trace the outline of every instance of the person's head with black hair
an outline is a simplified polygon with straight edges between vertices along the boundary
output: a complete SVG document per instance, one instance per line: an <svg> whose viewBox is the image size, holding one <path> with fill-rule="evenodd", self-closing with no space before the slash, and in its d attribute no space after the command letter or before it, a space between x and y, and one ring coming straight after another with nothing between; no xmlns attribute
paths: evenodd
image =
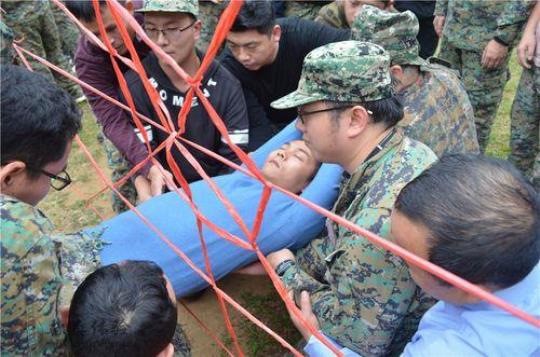
<svg viewBox="0 0 540 357"><path fill-rule="evenodd" d="M469 281L491 291L507 288L523 280L540 261L540 200L538 194L525 178L508 161L473 155L450 155L443 158L403 188L398 197L392 215L392 234L398 244L419 256ZM415 266L410 265L411 275L418 285L435 298L457 304L477 302L476 298L448 284Z"/></svg>
<svg viewBox="0 0 540 357"><path fill-rule="evenodd" d="M281 36L281 27L275 21L275 16L273 7L271 1L267 0L247 0L242 7L226 38L226 42L234 57L248 70L255 71L266 65L271 64L276 58L279 48L279 43Z"/></svg>
<svg viewBox="0 0 540 357"><path fill-rule="evenodd" d="M0 91L1 133L1 161L0 174L1 192L34 206L46 196L51 186L59 191L72 181L65 172L73 138L81 128L81 114L72 97L41 74L31 72L20 66L6 65L2 67Z"/></svg>
<svg viewBox="0 0 540 357"><path fill-rule="evenodd" d="M390 11L392 7L392 1L386 0L338 0L338 6L342 6L344 15L349 27L352 25L357 14L364 5L368 5L376 7L382 10L386 10Z"/></svg>
<svg viewBox="0 0 540 357"><path fill-rule="evenodd" d="M68 10L87 28L95 35L99 38L101 38L98 23L94 9L93 0L66 0L64 2ZM127 54L128 50L123 40L117 25L113 17L105 0L98 0L103 23L107 36L111 42L112 45L121 56ZM131 0L121 0L120 2L129 12L133 14L133 4ZM127 26L127 31L132 41L135 39L135 31L129 26Z"/></svg>
<svg viewBox="0 0 540 357"><path fill-rule="evenodd" d="M172 356L175 351L171 343L177 324L177 314L176 299L172 287L159 266L150 261L126 261L101 267L87 277L77 289L71 303L67 325L68 335L73 353L76 357L125 356L141 357Z"/></svg>

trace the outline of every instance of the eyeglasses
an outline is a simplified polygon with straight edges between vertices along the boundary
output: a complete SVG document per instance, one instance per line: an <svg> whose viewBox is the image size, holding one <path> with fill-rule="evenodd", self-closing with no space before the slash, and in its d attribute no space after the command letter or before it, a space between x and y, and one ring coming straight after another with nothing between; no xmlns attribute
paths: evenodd
<svg viewBox="0 0 540 357"><path fill-rule="evenodd" d="M325 108L325 109L310 111L306 111L298 109L297 112L298 117L303 125L304 123L305 125L305 116L311 115L313 114L331 111L338 110L346 109L352 107L350 106L336 106L338 107Z"/></svg>
<svg viewBox="0 0 540 357"><path fill-rule="evenodd" d="M38 169L26 166L31 170L36 171L50 178L51 178L50 185L54 190L60 191L62 190L72 183L71 178L66 169L62 170L59 174L56 175L42 169Z"/></svg>
<svg viewBox="0 0 540 357"><path fill-rule="evenodd" d="M159 38L160 33L166 38L171 40L172 36L178 33L185 31L193 26L196 22L196 20L195 20L185 27L183 28L178 27L162 29L153 28L149 27L145 27L145 30L148 36L155 39Z"/></svg>

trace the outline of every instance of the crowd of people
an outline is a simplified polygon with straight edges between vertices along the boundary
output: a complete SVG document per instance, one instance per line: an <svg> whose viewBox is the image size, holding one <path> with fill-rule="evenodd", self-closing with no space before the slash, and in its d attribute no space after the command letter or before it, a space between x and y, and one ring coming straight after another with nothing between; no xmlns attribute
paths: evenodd
<svg viewBox="0 0 540 357"><path fill-rule="evenodd" d="M192 77L198 72L218 19L228 2L185 0L119 1L167 57L154 53L129 25L127 32L145 73L131 69L117 57L132 58L107 1L64 0L65 6L95 38L82 32L74 50L72 25L55 5L45 1L2 2L0 215L1 219L1 355L150 356L191 355L190 344L177 320L176 300L206 289L208 282L183 261L115 195L113 201L116 217L74 233L60 234L37 205L52 188L60 191L72 183L67 166L73 140L81 128L80 89L41 65L32 73L12 54L11 41L69 70L72 65L79 79L158 123L165 112L174 120L167 129L145 122L143 132L135 127L134 115L86 88L81 88L101 129L100 138L115 182L136 166L141 167L120 191L203 272L206 264L198 234L202 232L216 280L232 272L266 275L249 240L265 185L188 145L185 152L174 146L149 160L150 151L164 144L181 128L183 137L237 164L236 148L248 152L268 185L296 194L494 294L540 320L540 137L540 1L496 1L442 0L421 2L389 0L283 1L245 0L218 54L196 85L224 122L228 138L214 124L201 99L189 94L193 84L177 73L170 60ZM256 242L307 322L321 333L317 336L289 309L290 318L305 340L303 351L309 356L333 356L329 343L346 356L540 355L540 329L447 283L274 189L269 200ZM523 70L511 111L510 159L491 159L484 154L508 76L508 63L514 47ZM238 212L238 217L231 214L193 165L191 155ZM187 101L191 101L184 128L176 120ZM190 205L177 187L188 183L194 205ZM199 230L193 206L207 218ZM114 53L104 51L94 38L108 42ZM179 169L183 179L171 174Z"/></svg>

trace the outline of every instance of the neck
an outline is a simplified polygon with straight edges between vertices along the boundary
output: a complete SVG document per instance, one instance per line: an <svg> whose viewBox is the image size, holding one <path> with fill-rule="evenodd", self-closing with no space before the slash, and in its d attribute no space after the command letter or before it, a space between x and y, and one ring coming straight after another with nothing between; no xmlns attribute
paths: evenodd
<svg viewBox="0 0 540 357"><path fill-rule="evenodd" d="M171 81L176 88L183 92L185 92L189 88L189 84L170 66L167 64L162 64L160 61L160 66L164 72ZM177 64L191 77L194 76L199 68L201 63L195 51L193 51L192 55L182 62Z"/></svg>
<svg viewBox="0 0 540 357"><path fill-rule="evenodd" d="M421 74L421 72L417 69L415 69L403 75L400 81L399 86L396 90L397 92L401 92L403 91L412 85L417 81Z"/></svg>
<svg viewBox="0 0 540 357"><path fill-rule="evenodd" d="M358 150L354 152L349 159L342 166L349 174L353 174L360 165L365 162L365 161L371 153L377 146L390 132L394 128L381 129L381 125L375 125L367 129L364 136L357 146Z"/></svg>

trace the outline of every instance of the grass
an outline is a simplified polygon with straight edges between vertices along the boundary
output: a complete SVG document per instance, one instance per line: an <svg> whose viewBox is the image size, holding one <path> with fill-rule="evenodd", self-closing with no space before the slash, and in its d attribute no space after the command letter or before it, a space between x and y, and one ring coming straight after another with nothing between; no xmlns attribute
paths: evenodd
<svg viewBox="0 0 540 357"><path fill-rule="evenodd" d="M62 192L51 192L40 206L60 230L65 232L77 230L100 222L102 218L107 218L113 215L110 205L110 192L103 193L90 202L97 212L97 214L87 206L86 200L104 187L82 150L74 143L69 162L68 170L74 181L72 185ZM284 306L276 292L264 295L258 295L246 290L240 297L239 302L276 332L294 345L301 337L291 324ZM511 78L505 88L503 100L499 109L486 154L505 159L509 153L510 109L521 71L514 53L510 63ZM251 356L269 356L283 353L283 348L275 340L237 313L233 313L233 321L246 353ZM81 107L84 113L83 124L83 129L80 135L82 140L105 173L109 174L103 149L96 139L99 129L89 108L86 104ZM230 338L222 334L223 341L231 345ZM197 344L196 340L191 344Z"/></svg>

